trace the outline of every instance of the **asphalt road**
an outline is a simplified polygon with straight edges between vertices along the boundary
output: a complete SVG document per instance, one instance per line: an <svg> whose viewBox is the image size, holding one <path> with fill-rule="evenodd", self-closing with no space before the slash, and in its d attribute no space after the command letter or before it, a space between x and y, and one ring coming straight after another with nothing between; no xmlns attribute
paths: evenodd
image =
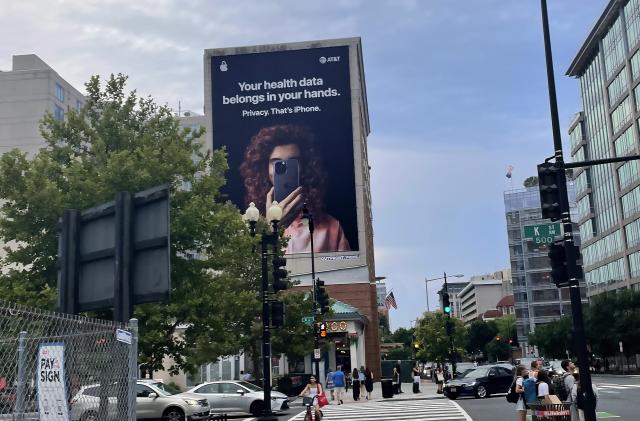
<svg viewBox="0 0 640 421"><path fill-rule="evenodd" d="M615 421L638 421L640 417L638 410L638 402L640 402L640 375L630 376L621 376L599 375L592 378L598 389L599 395L597 410L599 419ZM501 420L505 421L516 420L515 405L507 402L504 395L498 395L483 399L478 399L461 397L455 401L464 408L474 421L492 421Z"/></svg>

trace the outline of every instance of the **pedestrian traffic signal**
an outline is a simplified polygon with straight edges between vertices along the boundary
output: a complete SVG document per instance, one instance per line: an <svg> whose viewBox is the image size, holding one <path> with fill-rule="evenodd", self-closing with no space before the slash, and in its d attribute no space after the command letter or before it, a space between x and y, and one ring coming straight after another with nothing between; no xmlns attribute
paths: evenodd
<svg viewBox="0 0 640 421"><path fill-rule="evenodd" d="M318 279L316 281L316 293L315 291L316 302L321 314L325 314L329 312L330 307L328 294L325 288L324 289L325 281Z"/></svg>
<svg viewBox="0 0 640 421"><path fill-rule="evenodd" d="M445 313L450 315L451 313L451 307L449 295L447 292L443 292L442 298L443 302L443 310Z"/></svg>
<svg viewBox="0 0 640 421"><path fill-rule="evenodd" d="M538 165L538 179L542 217L555 221L562 218L561 195L562 175L564 170L553 163L546 162Z"/></svg>
<svg viewBox="0 0 640 421"><path fill-rule="evenodd" d="M285 304L280 301L275 300L270 302L271 318L271 323L272 327L275 327L279 328L284 326L285 320Z"/></svg>
<svg viewBox="0 0 640 421"><path fill-rule="evenodd" d="M327 323L321 322L319 326L320 335L319 336L323 338L327 337L326 324Z"/></svg>
<svg viewBox="0 0 640 421"><path fill-rule="evenodd" d="M287 281L288 273L284 267L286 266L286 260L284 257L274 256L272 262L273 266L272 270L273 280L273 288L274 292L288 289L288 285Z"/></svg>

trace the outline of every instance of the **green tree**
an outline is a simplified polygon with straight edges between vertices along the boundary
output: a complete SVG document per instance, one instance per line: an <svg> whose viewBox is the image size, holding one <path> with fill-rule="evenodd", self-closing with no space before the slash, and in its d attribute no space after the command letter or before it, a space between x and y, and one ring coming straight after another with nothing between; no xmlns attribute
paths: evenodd
<svg viewBox="0 0 640 421"><path fill-rule="evenodd" d="M113 199L116 192L124 190L135 192L167 182L171 187L171 300L167 305L151 304L136 306L135 313L141 325L140 362L148 371L162 368L165 355L173 359L172 372L180 368L191 370L198 365L238 351L251 334L261 310L259 299L260 274L258 254L252 252L254 239L248 236L239 211L220 196L219 190L224 184L227 165L224 151L202 152L201 130L182 129L169 108L156 105L152 98L140 98L133 92L125 93L126 75L111 76L102 87L99 77L94 77L86 84L87 100L81 111L69 110L61 122L48 113L41 122L41 132L47 144L31 159L16 149L0 157L0 193L1 203L0 236L3 242L15 241L15 247L7 248L1 264L7 269L0 277L0 293L5 299L43 308L54 308L56 300L57 221L64 209L84 209Z"/></svg>
<svg viewBox="0 0 640 421"><path fill-rule="evenodd" d="M495 338L485 345L487 360L509 360L511 357L511 347L506 340L501 337L499 341L496 336Z"/></svg>
<svg viewBox="0 0 640 421"><path fill-rule="evenodd" d="M415 330L414 328L406 328L400 327L393 332L391 336L391 342L402 343L406 347L410 349L413 345Z"/></svg>
<svg viewBox="0 0 640 421"><path fill-rule="evenodd" d="M494 319L496 320L491 321L496 327L501 338L504 338L507 343L510 338L514 344L518 343L517 342L517 333L516 320L515 316L511 315L507 315Z"/></svg>
<svg viewBox="0 0 640 421"><path fill-rule="evenodd" d="M529 343L538 347L546 358L554 358L559 359L566 358L566 351L572 352L573 348L572 329L572 320L568 317L564 317L558 320L555 320L546 324L537 326L535 332L528 334Z"/></svg>
<svg viewBox="0 0 640 421"><path fill-rule="evenodd" d="M614 292L608 292L592 297L589 305L585 311L586 332L593 351L602 356L612 356L619 353L619 342L622 341L625 354L629 356L640 352L640 312L640 291L630 290L625 290Z"/></svg>
<svg viewBox="0 0 640 421"><path fill-rule="evenodd" d="M538 178L537 176L530 176L524 180L523 185L525 187L531 187L538 186L539 183Z"/></svg>
<svg viewBox="0 0 640 421"><path fill-rule="evenodd" d="M391 334L390 330L388 317L381 313L379 313L379 325L380 341L383 342L393 342L391 339Z"/></svg>
<svg viewBox="0 0 640 421"><path fill-rule="evenodd" d="M498 333L498 328L495 323L488 323L483 320L476 320L469 325L467 335L466 351L472 354L476 354L480 352L485 355L487 355L487 351L486 347L489 342L493 340Z"/></svg>
<svg viewBox="0 0 640 421"><path fill-rule="evenodd" d="M449 359L450 351L450 343L446 328L447 316L443 313L440 312L436 313L425 313L418 323L415 329L416 339L420 347L418 352L416 358L423 361L444 361ZM467 331L463 323L460 319L453 317L451 319L454 329L453 337L454 341L454 352L458 355L462 355L464 351L464 347L466 343L466 335Z"/></svg>

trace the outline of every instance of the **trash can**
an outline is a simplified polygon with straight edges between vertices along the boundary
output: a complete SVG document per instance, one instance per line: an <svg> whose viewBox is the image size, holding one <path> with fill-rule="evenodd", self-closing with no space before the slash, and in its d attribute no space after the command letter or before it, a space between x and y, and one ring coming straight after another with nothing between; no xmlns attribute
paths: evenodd
<svg viewBox="0 0 640 421"><path fill-rule="evenodd" d="M381 379L381 384L382 394L383 398L391 398L394 396L393 389L393 384L392 379L387 378L385 379Z"/></svg>
<svg viewBox="0 0 640 421"><path fill-rule="evenodd" d="M570 403L562 403L560 404L528 404L532 414L532 421L571 421Z"/></svg>

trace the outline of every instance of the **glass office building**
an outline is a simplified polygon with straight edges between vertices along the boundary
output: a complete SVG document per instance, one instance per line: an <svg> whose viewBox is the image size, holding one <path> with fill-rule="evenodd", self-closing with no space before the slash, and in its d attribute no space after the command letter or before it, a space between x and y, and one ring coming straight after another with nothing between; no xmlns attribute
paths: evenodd
<svg viewBox="0 0 640 421"><path fill-rule="evenodd" d="M569 131L572 160L579 161L639 154L640 77L640 0L610 0L607 6L568 69L567 74L579 80L583 108L571 122ZM639 288L640 269L640 170L638 160L624 163L601 165L575 171L578 222L582 243L583 266L589 295L622 288Z"/></svg>
<svg viewBox="0 0 640 421"><path fill-rule="evenodd" d="M537 325L544 324L557 319L562 316L571 314L570 296L568 288L558 289L551 279L551 272L550 261L548 257L548 246L544 243L537 243L532 239L525 238L525 227L535 225L551 223L549 219L543 219L541 214L539 190L536 186L527 188L505 191L504 196L505 210L510 258L518 341L523 349L523 355L531 355L532 351L528 346L527 335L535 330ZM568 188L572 219L575 220L576 209L575 204L575 189L573 183L568 183ZM576 232L573 240L579 245L579 236ZM582 287L583 295L585 291L583 282Z"/></svg>

